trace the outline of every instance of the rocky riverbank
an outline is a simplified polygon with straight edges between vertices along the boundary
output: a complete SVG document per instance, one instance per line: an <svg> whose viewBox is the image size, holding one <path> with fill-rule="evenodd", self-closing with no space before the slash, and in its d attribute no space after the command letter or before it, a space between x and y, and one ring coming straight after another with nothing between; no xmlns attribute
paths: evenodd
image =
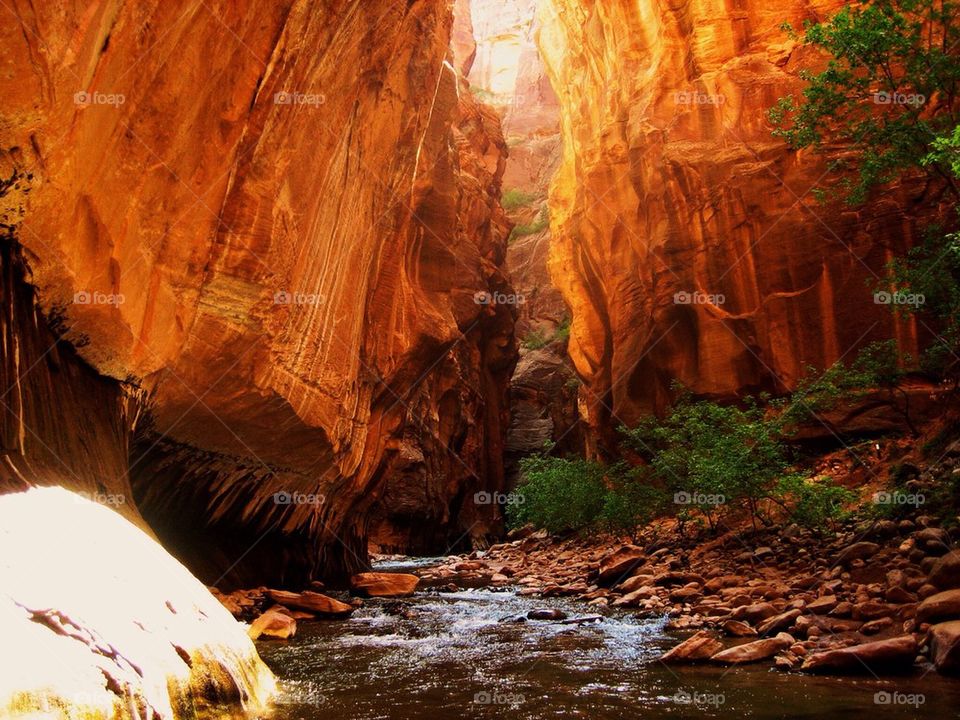
<svg viewBox="0 0 960 720"><path fill-rule="evenodd" d="M731 531L715 538L679 538L674 527L651 527L636 544L611 539L553 538L540 531L491 548L485 553L459 557L424 573L424 580L448 584L451 590L463 584L517 585L521 595L576 598L595 608L624 608L646 616L668 615L671 629L699 631L663 657L666 662L713 662L723 664L770 662L784 670L878 674L882 672L935 668L949 674L960 672L960 551L955 549L957 538L926 515L914 519L882 520L822 536L795 527Z"/></svg>

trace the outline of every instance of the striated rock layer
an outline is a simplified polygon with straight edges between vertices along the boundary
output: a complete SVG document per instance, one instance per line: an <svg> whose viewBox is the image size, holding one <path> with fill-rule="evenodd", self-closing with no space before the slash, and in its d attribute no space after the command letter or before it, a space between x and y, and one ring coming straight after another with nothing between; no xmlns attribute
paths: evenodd
<svg viewBox="0 0 960 720"><path fill-rule="evenodd" d="M702 396L722 398L760 390L783 391L793 385L808 365L825 366L871 340L896 337L906 351L915 351L916 327L893 318L887 306L875 304L869 283L914 234L909 208L913 199L906 188L893 188L861 210L817 203L810 191L825 185L825 158L792 152L773 137L764 112L780 97L800 89L799 71L818 62L811 53L790 41L780 25L825 17L841 5L834 0L736 7L699 2L675 6L658 0L595 2L546 0L541 5L539 43L560 101L564 159L552 189L552 275L574 315L569 353L586 387L581 393L582 412L595 433L612 445L614 427L665 407L671 399L670 382L678 380Z"/></svg>
<svg viewBox="0 0 960 720"><path fill-rule="evenodd" d="M368 531L394 510L397 495L412 506L404 517L429 517L436 527L428 542L482 541L500 522L495 506L456 512L458 500L501 485L506 386L515 356L512 309L476 303L476 293L508 290L502 271L507 223L497 202L505 148L494 119L464 96L448 56L452 19L446 1L212 2L186 8L157 0L127 4L106 0L81 5L58 2L12 5L16 20L3 24L3 116L0 122L0 169L31 172L29 201L15 223L42 310L91 369L91 384L110 378L91 425L115 424L119 443L135 432L128 473L139 509L160 537L206 581L300 583L317 573L342 574L364 566ZM120 381L129 384L147 412L117 417ZM32 402L52 406L72 393L69 376L61 376ZM88 464L89 446L80 443L57 452L68 466ZM64 483L66 469L21 476L20 484ZM103 458L105 476L124 475L115 458ZM39 359L39 349L18 359L20 374ZM14 427L31 419L14 408Z"/></svg>

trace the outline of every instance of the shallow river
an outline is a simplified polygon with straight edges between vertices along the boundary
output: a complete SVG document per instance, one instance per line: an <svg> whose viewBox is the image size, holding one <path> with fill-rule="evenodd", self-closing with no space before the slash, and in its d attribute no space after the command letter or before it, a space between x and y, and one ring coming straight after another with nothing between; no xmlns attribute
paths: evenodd
<svg viewBox="0 0 960 720"><path fill-rule="evenodd" d="M406 613L396 616L396 602L372 600L347 620L302 623L294 641L259 641L260 653L282 681L284 695L275 712L278 720L456 719L461 718L738 718L960 718L960 680L945 680L932 674L924 678L847 679L812 677L754 668L665 667L656 657L677 642L677 636L665 632L663 620L640 620L625 612L606 612L602 621L575 626L543 621L501 622L501 618L522 615L533 609L560 608L573 618L595 614L592 609L575 602L517 597L512 593L479 589L439 594L429 589L402 603Z"/></svg>

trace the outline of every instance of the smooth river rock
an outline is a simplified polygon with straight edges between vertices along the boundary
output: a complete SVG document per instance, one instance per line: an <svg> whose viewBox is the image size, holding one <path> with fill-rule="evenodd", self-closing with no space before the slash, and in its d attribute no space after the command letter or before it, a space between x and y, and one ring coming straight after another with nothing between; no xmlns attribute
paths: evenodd
<svg viewBox="0 0 960 720"><path fill-rule="evenodd" d="M420 581L419 577L412 574L371 572L358 574L351 576L350 585L351 591L359 595L367 597L384 597L393 598L406 597L413 595Z"/></svg>

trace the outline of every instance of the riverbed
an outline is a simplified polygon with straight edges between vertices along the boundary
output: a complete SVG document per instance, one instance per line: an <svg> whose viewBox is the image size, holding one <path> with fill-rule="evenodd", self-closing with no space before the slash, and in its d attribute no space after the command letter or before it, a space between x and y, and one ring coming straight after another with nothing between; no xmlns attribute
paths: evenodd
<svg viewBox="0 0 960 720"><path fill-rule="evenodd" d="M601 610L602 620L568 624L555 621L517 621L531 610L554 608L566 613L569 621L599 613L580 602L517 596L512 590L472 589L448 593L429 588L403 601L370 600L348 620L302 623L295 640L258 642L260 653L281 680L284 692L275 710L278 720L358 720L418 718L589 718L599 720L618 718L872 718L960 718L960 682L936 675L884 678L833 678L777 672L766 667L667 667L656 659L683 636L667 631L665 618L640 618L628 612Z"/></svg>

